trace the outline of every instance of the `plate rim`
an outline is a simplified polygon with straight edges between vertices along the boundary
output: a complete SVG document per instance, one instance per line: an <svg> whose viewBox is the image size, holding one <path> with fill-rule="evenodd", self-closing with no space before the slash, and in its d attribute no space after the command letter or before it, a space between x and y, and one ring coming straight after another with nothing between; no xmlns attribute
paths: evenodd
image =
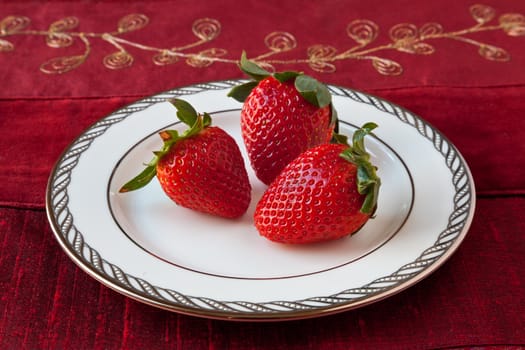
<svg viewBox="0 0 525 350"><path fill-rule="evenodd" d="M211 81L184 86L160 92L132 102L99 119L88 127L63 150L51 171L46 188L46 214L56 239L73 262L89 275L106 286L128 297L159 308L184 314L222 320L277 321L317 317L336 313L368 305L396 294L417 283L437 270L458 248L467 234L473 219L476 201L474 180L466 161L455 146L440 131L425 120L405 108L377 96L354 89L335 85L327 85L332 95L346 97L356 102L370 105L393 116L417 129L420 135L432 141L436 150L446 159L447 167L453 175L452 181L455 190L453 211L449 215L447 228L439 234L435 242L424 250L415 260L402 266L388 276L384 276L358 288L354 288L328 296L314 297L300 300L259 302L215 300L201 296L189 296L157 286L137 277L129 275L117 266L106 260L94 249L84 242L83 234L75 229L72 217L67 208L69 175L76 165L81 154L88 149L91 142L104 133L107 128L134 113L143 110L156 103L163 102L169 97L192 95L203 91L227 89L247 81L244 79ZM449 228L459 217L459 222L451 226L460 226L455 229Z"/></svg>

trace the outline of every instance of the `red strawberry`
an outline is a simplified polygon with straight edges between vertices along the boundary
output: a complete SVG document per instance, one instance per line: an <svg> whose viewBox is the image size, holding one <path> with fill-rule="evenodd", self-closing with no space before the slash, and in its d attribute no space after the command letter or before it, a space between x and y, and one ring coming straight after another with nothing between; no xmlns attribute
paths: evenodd
<svg viewBox="0 0 525 350"><path fill-rule="evenodd" d="M286 72L271 74L247 59L244 52L240 64L240 68L255 80L233 88L228 95L244 103L241 113L241 129L243 138L251 164L258 178L265 184L269 184L287 164L307 149L327 142L331 139L336 119L336 114L331 103L331 96L326 86L322 84L313 78L298 72Z"/></svg>
<svg viewBox="0 0 525 350"><path fill-rule="evenodd" d="M243 215L249 206L251 195L251 188L243 159L238 146L233 138L220 128L211 126L211 117L206 113L198 114L190 104L180 99L174 99L170 101L178 110L177 117L191 127L181 135L175 130L166 130L159 133L164 142L162 151L154 152L155 156L141 173L123 186L119 192L126 192L143 187L156 175L164 192L178 205L198 211L228 218L234 218Z"/></svg>
<svg viewBox="0 0 525 350"><path fill-rule="evenodd" d="M308 243L336 239L354 233L362 227L375 210L381 180L376 176L376 168L369 162L369 156L364 147L364 136L376 127L375 123L368 123L354 133L352 146L346 145L346 136L343 140L345 144L324 144L307 150L285 167L263 195L256 207L254 217L255 225L261 235L273 241L285 243Z"/></svg>

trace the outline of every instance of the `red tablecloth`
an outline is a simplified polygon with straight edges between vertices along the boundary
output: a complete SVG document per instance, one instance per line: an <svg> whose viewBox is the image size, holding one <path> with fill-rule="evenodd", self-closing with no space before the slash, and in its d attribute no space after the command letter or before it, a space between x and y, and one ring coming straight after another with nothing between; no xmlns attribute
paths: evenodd
<svg viewBox="0 0 525 350"><path fill-rule="evenodd" d="M234 349L377 348L400 349L525 346L525 242L525 143L525 2L486 0L482 6L463 0L420 3L412 1L329 1L322 2L153 1L69 2L3 2L0 6L0 134L0 254L0 349L57 349L230 348ZM433 275L402 293L366 307L318 319L265 324L218 321L175 314L136 302L103 286L76 267L56 243L45 213L45 186L52 167L65 147L91 124L123 105L158 92L195 83L244 77L235 65L242 51L277 70L302 70L327 83L359 89L395 102L429 121L455 144L471 168L477 188L477 210L469 233L457 252Z"/></svg>

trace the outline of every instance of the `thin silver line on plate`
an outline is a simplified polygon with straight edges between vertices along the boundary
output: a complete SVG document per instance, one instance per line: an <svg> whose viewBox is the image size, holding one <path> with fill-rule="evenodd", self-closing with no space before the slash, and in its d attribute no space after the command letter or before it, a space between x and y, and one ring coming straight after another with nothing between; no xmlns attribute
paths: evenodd
<svg viewBox="0 0 525 350"><path fill-rule="evenodd" d="M110 188L116 171L119 166L129 153L142 144L143 142L159 132L180 124L182 122L175 122L158 129L138 141L124 153L115 165L108 180L106 194L107 206L116 225L127 238L131 242L145 252L164 262L176 267L189 271L205 275L222 278L245 280L274 280L295 278L313 275L322 273L342 267L357 261L365 257L379 249L391 240L403 227L410 216L414 203L415 193L415 189L413 179L409 169L403 160L395 150L375 135L369 135L385 147L396 156L398 160L403 166L408 176L410 183L411 197L409 208L405 216L397 228L393 230L387 238L379 244L371 249L360 255L342 263L329 267L305 273L296 274L274 277L244 277L232 275L213 273L189 267L183 264L172 261L157 254L143 245L133 238L133 234L127 231L120 223L111 204L111 192ZM214 115L229 112L240 111L240 109L230 109L208 112L209 114ZM359 129L357 125L341 120L338 122L355 129ZM175 209L190 210L188 209L179 207ZM341 239L349 239L352 237L345 237Z"/></svg>

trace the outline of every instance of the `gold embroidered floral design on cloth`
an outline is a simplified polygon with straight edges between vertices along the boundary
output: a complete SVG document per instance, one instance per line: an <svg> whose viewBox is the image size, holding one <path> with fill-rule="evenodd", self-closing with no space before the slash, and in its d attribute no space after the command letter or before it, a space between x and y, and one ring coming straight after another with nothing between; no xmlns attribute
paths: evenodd
<svg viewBox="0 0 525 350"><path fill-rule="evenodd" d="M270 71L276 71L275 66L305 64L315 71L325 73L336 72L336 62L355 60L369 60L378 73L392 76L401 74L403 70L402 64L379 55L382 51L395 50L409 54L426 55L434 54L436 48L430 43L439 39L454 40L476 46L480 55L486 59L496 61L508 61L511 55L502 48L472 39L469 34L488 31L503 30L508 36L525 36L525 16L517 13L502 14L495 23L496 12L492 7L477 4L470 7L470 13L477 24L465 29L446 32L440 23L428 22L419 27L409 23L401 23L393 26L388 33L391 41L387 44L372 46L380 34L380 28L375 22L365 19L358 19L349 23L346 28L346 33L356 44L343 52L330 45L319 44L308 47L304 58L282 60L275 58L278 54L296 49L298 44L293 34L286 32L272 32L265 37L264 43L268 51L251 59ZM80 23L76 17L67 17L52 23L47 30L29 30L30 18L23 16L10 16L3 18L0 24L0 52L14 51L15 47L7 38L16 35L43 36L47 45L52 48L70 47L77 38L84 44L84 52L74 55L53 58L41 64L40 69L45 74L63 74L76 68L86 61L91 52L91 40L98 39L111 44L117 50L103 57L103 65L110 69L121 69L131 66L135 60L127 48L153 52L152 62L157 65L167 65L175 63L182 59L190 66L198 68L208 67L214 63L238 64L238 58L228 58L229 51L222 48L210 48L198 51L190 51L213 41L221 34L221 24L216 19L202 18L195 21L192 26L192 31L197 40L184 45L168 48L160 48L124 39L121 34L143 29L149 22L149 18L142 14L130 14L120 19L115 31L102 33L74 31ZM236 53L234 57L240 57L240 53Z"/></svg>

